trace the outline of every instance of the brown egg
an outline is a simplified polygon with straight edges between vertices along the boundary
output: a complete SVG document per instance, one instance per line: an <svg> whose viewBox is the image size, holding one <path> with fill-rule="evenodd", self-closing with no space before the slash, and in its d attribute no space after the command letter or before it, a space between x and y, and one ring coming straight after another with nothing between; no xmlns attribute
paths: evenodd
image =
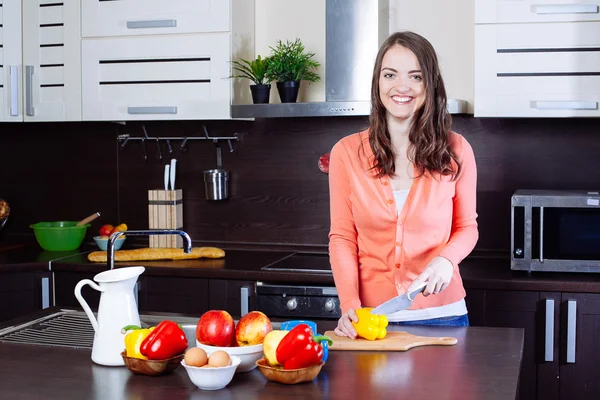
<svg viewBox="0 0 600 400"><path fill-rule="evenodd" d="M208 364L215 367L223 367L230 366L231 364L231 359L228 353L224 351L220 350L217 350L210 355L208 359Z"/></svg>
<svg viewBox="0 0 600 400"><path fill-rule="evenodd" d="M186 365L190 366L201 367L207 364L208 358L206 352L202 348L194 347L188 350L185 354L184 359Z"/></svg>
<svg viewBox="0 0 600 400"><path fill-rule="evenodd" d="M215 367L209 364L207 364L200 367L201 368L215 368Z"/></svg>

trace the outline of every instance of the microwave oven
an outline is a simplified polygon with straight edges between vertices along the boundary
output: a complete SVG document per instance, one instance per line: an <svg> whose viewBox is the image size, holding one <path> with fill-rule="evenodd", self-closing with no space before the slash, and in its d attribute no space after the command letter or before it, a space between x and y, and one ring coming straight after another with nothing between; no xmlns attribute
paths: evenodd
<svg viewBox="0 0 600 400"><path fill-rule="evenodd" d="M563 272L600 272L600 191L519 190L518 190L513 195L511 201L511 270Z"/></svg>

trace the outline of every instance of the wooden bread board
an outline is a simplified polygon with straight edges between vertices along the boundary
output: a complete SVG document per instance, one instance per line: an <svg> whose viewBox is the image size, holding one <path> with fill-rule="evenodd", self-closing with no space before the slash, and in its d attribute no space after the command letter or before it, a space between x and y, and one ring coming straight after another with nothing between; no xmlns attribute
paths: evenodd
<svg viewBox="0 0 600 400"><path fill-rule="evenodd" d="M455 337L432 337L418 336L404 332L388 332L385 338L371 341L363 338L351 339L347 337L342 337L338 336L332 331L326 331L324 334L332 339L333 344L329 346L329 350L349 350L358 351L362 350L373 351L405 351L417 346L436 345L455 345L458 341Z"/></svg>

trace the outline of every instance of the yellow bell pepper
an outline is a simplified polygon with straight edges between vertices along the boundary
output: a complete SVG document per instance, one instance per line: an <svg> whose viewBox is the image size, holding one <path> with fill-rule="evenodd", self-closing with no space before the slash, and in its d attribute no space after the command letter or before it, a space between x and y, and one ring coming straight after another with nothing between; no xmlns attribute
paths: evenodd
<svg viewBox="0 0 600 400"><path fill-rule="evenodd" d="M128 326L123 329L127 332L126 333L124 341L125 341L126 356L129 357L147 360L149 358L141 354L140 347L145 338L146 338L155 327L152 327L144 329L136 326Z"/></svg>
<svg viewBox="0 0 600 400"><path fill-rule="evenodd" d="M386 328L388 324L388 318L384 315L379 315L371 314L372 308L362 308L355 310L359 320L357 323L353 322L352 323L356 331L358 336L370 340L383 339L387 334Z"/></svg>

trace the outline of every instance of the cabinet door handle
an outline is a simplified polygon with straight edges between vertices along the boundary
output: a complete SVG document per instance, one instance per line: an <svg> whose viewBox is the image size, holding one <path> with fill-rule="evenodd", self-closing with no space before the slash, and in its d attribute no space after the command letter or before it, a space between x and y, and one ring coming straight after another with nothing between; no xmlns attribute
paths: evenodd
<svg viewBox="0 0 600 400"><path fill-rule="evenodd" d="M575 300L569 300L567 303L568 306L567 311L567 340L566 363L575 363L576 355L576 318L577 304Z"/></svg>
<svg viewBox="0 0 600 400"><path fill-rule="evenodd" d="M49 278L47 277L42 277L41 280L41 291L42 305L42 309L45 309L50 307L50 295Z"/></svg>
<svg viewBox="0 0 600 400"><path fill-rule="evenodd" d="M530 107L535 109L542 110L598 110L598 102L592 101L530 101Z"/></svg>
<svg viewBox="0 0 600 400"><path fill-rule="evenodd" d="M11 97L10 104L10 116L19 116L18 97L18 93L19 71L18 66L10 66L10 93Z"/></svg>
<svg viewBox="0 0 600 400"><path fill-rule="evenodd" d="M33 83L34 65L26 65L26 77L25 75L26 81L26 116L34 116L33 97Z"/></svg>
<svg viewBox="0 0 600 400"><path fill-rule="evenodd" d="M154 106L152 107L128 107L127 110L128 114L132 115L133 114L177 114L179 109L175 106Z"/></svg>
<svg viewBox="0 0 600 400"><path fill-rule="evenodd" d="M529 8L531 12L539 15L548 14L571 14L594 13L599 13L599 5L589 4L543 4L541 5L533 5Z"/></svg>
<svg viewBox="0 0 600 400"><path fill-rule="evenodd" d="M130 29L159 28L168 28L177 27L177 19L165 19L163 20L147 20L131 21L127 21L127 28Z"/></svg>
<svg viewBox="0 0 600 400"><path fill-rule="evenodd" d="M546 307L545 312L545 336L544 357L544 361L549 362L553 362L554 348L554 319L555 303L553 299L546 299L545 302Z"/></svg>
<svg viewBox="0 0 600 400"><path fill-rule="evenodd" d="M249 306L250 288L246 286L242 287L241 287L240 291L241 299L241 316L242 316L246 315L249 311Z"/></svg>

